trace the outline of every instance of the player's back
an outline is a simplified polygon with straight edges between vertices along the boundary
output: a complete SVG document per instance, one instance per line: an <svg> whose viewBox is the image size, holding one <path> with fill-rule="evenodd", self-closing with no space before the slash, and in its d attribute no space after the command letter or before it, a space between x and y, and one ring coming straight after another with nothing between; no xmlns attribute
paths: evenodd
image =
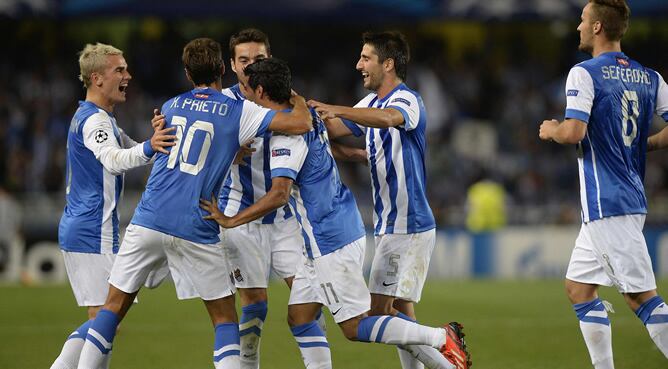
<svg viewBox="0 0 668 369"><path fill-rule="evenodd" d="M176 127L177 145L172 147L169 155L160 154L154 165L144 193L133 218L132 223L195 242L211 244L218 242L218 225L213 221L202 220L204 214L199 207L199 198L210 198L219 192L223 180L240 146L239 142L250 139L258 132L264 132L274 114L267 114L268 110L256 106L249 110L247 105L252 103L230 99L214 89L205 89L197 88L165 102L162 109L168 127Z"/></svg>
<svg viewBox="0 0 668 369"><path fill-rule="evenodd" d="M364 236L365 234L364 226L352 193L341 181L337 166L330 149L325 126L316 113L312 111L314 117L313 124L314 129L302 136L308 149L307 155L295 181L296 188L292 192L292 203L299 221L302 225L307 253L311 258L330 253ZM281 151L290 148L277 148L272 144L272 156L281 155Z"/></svg>
<svg viewBox="0 0 668 369"><path fill-rule="evenodd" d="M123 175L114 175L104 169L103 165L96 158L93 152L86 147L83 130L86 124L93 124L101 120L108 120L112 126L114 137L109 137L108 133L103 131L95 132L95 138L98 142L115 139L120 143L119 133L114 117L91 102L87 101L81 101L70 125L67 142L66 205L59 226L59 243L64 250L76 252L109 253L116 252L118 248L118 215L116 209L116 204L122 191L123 181Z"/></svg>
<svg viewBox="0 0 668 369"><path fill-rule="evenodd" d="M647 205L643 185L647 140L649 129L655 110L659 78L657 73L641 65L620 52L608 52L577 65L573 70L583 75L578 77L587 81L583 86L591 86L591 91L586 87L582 89L568 89L567 97L577 99L579 94L585 96L592 94L591 114L587 116L583 112L567 113L588 123L586 136L578 146L582 189L583 217L586 222L604 217L627 214L645 214Z"/></svg>

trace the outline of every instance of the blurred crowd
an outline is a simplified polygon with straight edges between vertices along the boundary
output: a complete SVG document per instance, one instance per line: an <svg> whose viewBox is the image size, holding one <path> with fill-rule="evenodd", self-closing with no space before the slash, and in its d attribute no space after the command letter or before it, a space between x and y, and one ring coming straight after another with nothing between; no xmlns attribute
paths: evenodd
<svg viewBox="0 0 668 369"><path fill-rule="evenodd" d="M579 191L575 148L538 141L538 128L543 119L562 119L565 105L564 84L569 67L589 57L577 51L578 39L575 23L445 23L401 24L390 27L406 31L412 49L407 84L422 94L429 115L427 163L429 199L441 226L462 226L465 222L467 188L479 180L493 180L504 188L509 224L577 223L579 219ZM230 34L250 24L218 26L202 22L176 23L149 19L117 22L111 25L89 29L90 23L67 24L56 20L3 22L0 31L16 36L0 41L6 56L0 59L0 190L21 201L43 195L61 206L64 198L66 136L70 120L85 92L78 78L77 52L87 42L99 41L113 44L124 50L132 75L126 103L117 106L115 113L120 126L132 137L139 141L149 138L152 110L168 98L189 88L180 63L180 50L188 39L204 35L217 38L225 47ZM284 27L278 24L251 24L266 31L270 35L273 55L288 60L292 69L295 90L307 97L330 103L353 105L365 94L360 75L354 68L360 51L359 35L362 31L378 27L305 24ZM640 21L631 24L631 32L622 46L627 54L668 77L668 56L653 50L668 40L667 27L656 21ZM649 157L645 182L650 206L649 223L668 224L668 192L665 184L668 173L668 160L662 160L664 153L652 153ZM344 180L353 190L362 206L371 205L368 168L341 163ZM135 170L126 176L126 192L141 192L149 169ZM230 71L225 78L226 86L236 82ZM665 124L657 121L655 131Z"/></svg>

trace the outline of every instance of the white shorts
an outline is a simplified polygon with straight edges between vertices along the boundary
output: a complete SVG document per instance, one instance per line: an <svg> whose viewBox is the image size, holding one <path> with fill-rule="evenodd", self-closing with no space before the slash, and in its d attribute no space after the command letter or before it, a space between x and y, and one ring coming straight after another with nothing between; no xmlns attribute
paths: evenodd
<svg viewBox="0 0 668 369"><path fill-rule="evenodd" d="M61 250L64 260L67 273L76 301L79 306L100 306L104 305L109 289L108 279L116 254L99 254L70 252Z"/></svg>
<svg viewBox="0 0 668 369"><path fill-rule="evenodd" d="M271 270L279 277L283 279L294 276L303 253L304 242L300 226L294 216L287 220L273 224L248 223L222 232L221 237L223 247L226 251L237 288L267 288Z"/></svg>
<svg viewBox="0 0 668 369"><path fill-rule="evenodd" d="M656 289L656 284L651 262L642 230L646 215L636 214L622 216L608 217L583 224L574 247L566 274L566 278L570 280L583 283L607 286L614 286L622 293L635 293L648 291Z"/></svg>
<svg viewBox="0 0 668 369"><path fill-rule="evenodd" d="M435 243L435 228L424 232L409 234L386 234L375 237L376 248L369 279L369 288L371 293L390 296L400 299L415 302L419 302L427 274L431 257Z"/></svg>
<svg viewBox="0 0 668 369"><path fill-rule="evenodd" d="M363 276L362 268L365 252L365 238L361 238L332 253L311 260L306 256L302 256L302 262L297 271L290 294L289 305L309 303L319 303L328 307L336 323L342 322L370 311L370 295Z"/></svg>
<svg viewBox="0 0 668 369"><path fill-rule="evenodd" d="M166 280L170 279L173 281L177 296L179 300L198 298L199 296L196 291L192 282L187 275L179 271L176 266L171 268L166 258L161 265L156 269L155 269L150 272L144 285L148 288L153 289L158 287Z"/></svg>
<svg viewBox="0 0 668 369"><path fill-rule="evenodd" d="M158 271L163 268L166 259L173 276L177 276L191 282L197 295L204 300L213 300L225 297L235 293L235 289L229 274L229 267L223 248L218 244L202 244L189 241L130 223L127 229L122 245L112 268L109 280L110 284L127 293L136 292L148 279L150 273Z"/></svg>

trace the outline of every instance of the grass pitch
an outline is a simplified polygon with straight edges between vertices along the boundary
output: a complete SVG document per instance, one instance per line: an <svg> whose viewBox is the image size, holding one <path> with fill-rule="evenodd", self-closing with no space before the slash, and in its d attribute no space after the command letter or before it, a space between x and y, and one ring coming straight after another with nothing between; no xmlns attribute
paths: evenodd
<svg viewBox="0 0 668 369"><path fill-rule="evenodd" d="M417 311L419 320L424 324L437 325L453 320L463 322L475 369L557 369L590 368L589 358L578 327L578 322L564 293L561 281L505 281L476 280L472 281L428 281ZM212 329L203 305L198 301L177 301L172 285L166 285L154 290L143 290L140 294L140 303L134 306L121 326L121 330L114 343L112 368L135 369L153 368L170 369L212 368ZM48 368L57 355L66 336L86 318L85 310L77 308L69 286L34 287L0 286L0 369ZM600 295L614 304L616 313L611 315L616 369L651 369L668 368L668 362L653 344L642 324L626 306L614 289L603 288ZM283 284L275 283L270 288L269 314L263 330L261 350L261 367L268 369L294 369L303 368L299 352L285 321L288 290ZM347 342L327 312L329 340L335 368L355 369L359 368L398 369L400 365L394 346ZM661 295L668 297L668 280L659 281Z"/></svg>

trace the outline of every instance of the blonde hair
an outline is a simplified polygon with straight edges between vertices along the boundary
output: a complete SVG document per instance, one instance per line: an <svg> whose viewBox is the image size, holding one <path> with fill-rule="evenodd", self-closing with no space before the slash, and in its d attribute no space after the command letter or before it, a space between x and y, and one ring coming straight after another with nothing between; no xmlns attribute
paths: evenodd
<svg viewBox="0 0 668 369"><path fill-rule="evenodd" d="M112 46L98 42L95 44L86 44L83 50L79 52L79 61L80 71L79 80L83 82L85 89L91 86L91 74L95 72L100 72L107 66L107 60L106 56L111 55L123 55L122 51Z"/></svg>

